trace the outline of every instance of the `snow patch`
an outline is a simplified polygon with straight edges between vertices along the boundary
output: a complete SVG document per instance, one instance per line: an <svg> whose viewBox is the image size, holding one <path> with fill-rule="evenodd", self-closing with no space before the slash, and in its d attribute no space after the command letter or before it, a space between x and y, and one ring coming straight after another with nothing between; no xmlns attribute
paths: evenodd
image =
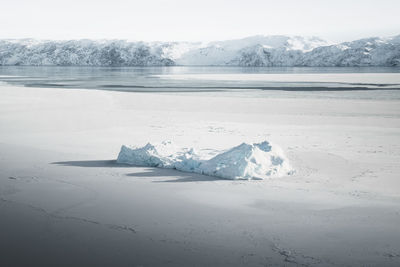
<svg viewBox="0 0 400 267"><path fill-rule="evenodd" d="M273 177L279 177L292 174L294 172L281 148L266 141L259 143L249 144L245 143L224 151L216 155L212 155L205 153L198 153L192 148L182 148L169 141L165 141L158 144L153 144L149 143L142 147L130 147L123 145L117 158L117 162L134 165L151 167L170 168L186 172L191 172L233 180L240 179L263 179Z"/></svg>

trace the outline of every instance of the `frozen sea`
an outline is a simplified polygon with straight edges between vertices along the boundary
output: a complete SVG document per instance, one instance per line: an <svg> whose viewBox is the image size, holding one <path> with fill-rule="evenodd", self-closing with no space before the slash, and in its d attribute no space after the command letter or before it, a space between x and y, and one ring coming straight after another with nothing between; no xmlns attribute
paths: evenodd
<svg viewBox="0 0 400 267"><path fill-rule="evenodd" d="M264 68L222 67L185 67L181 66L173 67L71 67L39 66L2 66L0 70L0 81L14 85L29 87L52 88L91 89L138 92L179 92L183 93L198 92L230 92L231 96L244 96L277 97L346 98L355 99L400 99L400 68L376 67L339 67L335 68L293 67L268 67Z"/></svg>
<svg viewBox="0 0 400 267"><path fill-rule="evenodd" d="M400 68L243 68L221 67L113 68L73 67L0 67L0 266L299 266L400 266ZM246 143L251 144L267 141L280 147L295 171L293 174L259 180L229 180L171 169L119 164L116 160L122 144L137 147L158 143L168 139L178 146L212 154Z"/></svg>

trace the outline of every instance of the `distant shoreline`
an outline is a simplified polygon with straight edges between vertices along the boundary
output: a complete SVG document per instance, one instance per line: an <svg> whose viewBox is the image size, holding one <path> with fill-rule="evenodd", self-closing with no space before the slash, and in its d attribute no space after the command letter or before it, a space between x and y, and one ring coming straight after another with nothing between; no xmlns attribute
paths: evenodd
<svg viewBox="0 0 400 267"><path fill-rule="evenodd" d="M175 86L165 87L145 86L133 85L101 85L103 86L88 89L107 90L111 91L132 92L218 92L236 90L261 90L266 91L270 90L279 91L366 91L389 90L400 90L400 87L395 88L375 87L377 88L365 87L311 87L265 87L186 87L179 87ZM37 84L26 84L25 87L43 88L84 89L88 88L83 88L59 84L48 84L41 83Z"/></svg>

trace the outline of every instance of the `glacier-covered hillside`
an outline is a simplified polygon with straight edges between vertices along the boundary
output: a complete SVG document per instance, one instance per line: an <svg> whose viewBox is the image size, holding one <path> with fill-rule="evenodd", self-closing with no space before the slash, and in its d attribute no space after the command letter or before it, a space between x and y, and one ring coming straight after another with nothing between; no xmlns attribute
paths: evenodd
<svg viewBox="0 0 400 267"><path fill-rule="evenodd" d="M0 65L56 65L67 66L71 65L90 66L163 66L174 65L174 61L167 57L165 57L167 48L173 45L166 43L153 43L152 45L142 42L129 42L121 40L105 40L101 41L87 40L53 41L38 41L30 39L22 40L0 40Z"/></svg>
<svg viewBox="0 0 400 267"><path fill-rule="evenodd" d="M381 38L375 37L337 44L331 44L320 38L316 37L286 36L263 36L259 35L240 39L207 43L171 42L130 42L123 40L81 40L59 41L26 39L16 40L0 40L0 65L53 65L68 66L72 65L89 66L160 66L183 65L194 66L198 65L235 66L369 66L400 66L400 36Z"/></svg>

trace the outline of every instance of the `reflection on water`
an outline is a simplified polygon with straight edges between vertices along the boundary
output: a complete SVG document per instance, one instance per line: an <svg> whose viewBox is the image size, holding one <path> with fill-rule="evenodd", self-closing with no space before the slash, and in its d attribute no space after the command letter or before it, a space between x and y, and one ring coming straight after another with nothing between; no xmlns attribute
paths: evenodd
<svg viewBox="0 0 400 267"><path fill-rule="evenodd" d="M250 89L268 91L262 95L278 95L284 93L275 91L293 91L292 96L305 92L316 91L309 96L321 95L318 91L334 97L345 97L398 99L400 87L400 68L378 67L347 68L277 67L254 68L232 67L98 67L15 66L1 66L0 71L0 81L15 85L30 87L78 88L142 92L179 92L220 91L245 91ZM379 90L379 93L366 93L359 90ZM348 92L352 90L357 90L352 93Z"/></svg>

